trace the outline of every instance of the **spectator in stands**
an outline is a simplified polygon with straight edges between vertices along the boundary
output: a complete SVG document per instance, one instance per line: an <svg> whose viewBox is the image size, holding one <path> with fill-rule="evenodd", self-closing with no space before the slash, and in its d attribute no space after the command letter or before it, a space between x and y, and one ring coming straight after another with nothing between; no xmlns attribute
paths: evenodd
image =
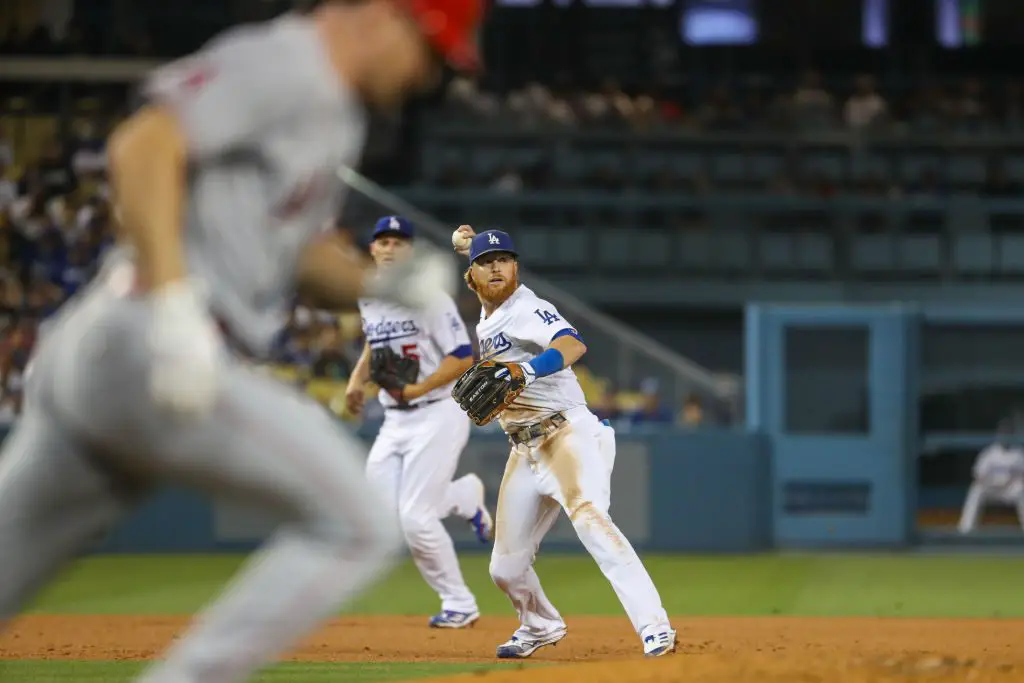
<svg viewBox="0 0 1024 683"><path fill-rule="evenodd" d="M601 389L600 393L592 400L588 400L588 404L590 408L595 414L600 419L616 420L620 417L616 397L616 393L613 389L610 384L605 384Z"/></svg>
<svg viewBox="0 0 1024 683"><path fill-rule="evenodd" d="M692 428L702 426L705 421L705 415L703 405L700 398L694 394L690 394L686 398L677 420L677 424L684 427Z"/></svg>
<svg viewBox="0 0 1024 683"><path fill-rule="evenodd" d="M658 392L659 384L657 378L650 377L643 380L640 385L641 399L639 409L627 416L632 423L674 423L674 415L662 406Z"/></svg>
<svg viewBox="0 0 1024 683"><path fill-rule="evenodd" d="M338 330L335 326L328 323L323 325L317 332L311 350L314 359L311 370L314 377L340 380L349 377L352 366L343 351L341 338Z"/></svg>
<svg viewBox="0 0 1024 683"><path fill-rule="evenodd" d="M835 119L834 110L834 98L824 87L820 73L816 70L810 69L805 71L798 86L794 91L791 101L792 109L792 120L798 127L807 128L826 128L832 125Z"/></svg>
<svg viewBox="0 0 1024 683"><path fill-rule="evenodd" d="M855 90L845 103L843 115L846 126L852 130L861 130L873 127L884 121L888 111L888 104L877 91L874 79L871 75L862 74L856 78Z"/></svg>
<svg viewBox="0 0 1024 683"><path fill-rule="evenodd" d="M960 94L951 102L951 113L954 121L958 127L974 130L980 127L988 113L988 107L984 99L983 87L980 80L974 77L965 79Z"/></svg>
<svg viewBox="0 0 1024 683"><path fill-rule="evenodd" d="M56 196L66 195L75 189L77 180L71 164L71 160L64 147L59 141L54 140L49 143L43 156L38 165L38 171L44 197L48 200Z"/></svg>
<svg viewBox="0 0 1024 683"><path fill-rule="evenodd" d="M523 178L515 167L511 165L506 165L499 173L491 185L491 189L504 194L514 194L522 191L524 184Z"/></svg>

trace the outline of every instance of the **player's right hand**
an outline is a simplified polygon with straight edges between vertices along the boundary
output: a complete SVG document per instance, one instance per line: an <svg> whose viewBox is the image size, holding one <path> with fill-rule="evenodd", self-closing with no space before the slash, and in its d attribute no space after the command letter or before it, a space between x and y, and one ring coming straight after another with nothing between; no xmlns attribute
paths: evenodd
<svg viewBox="0 0 1024 683"><path fill-rule="evenodd" d="M474 229L468 225L460 225L456 232L457 232L465 236L471 240L476 234ZM460 256L468 257L469 253L469 246L463 249L456 249L456 251Z"/></svg>
<svg viewBox="0 0 1024 683"><path fill-rule="evenodd" d="M362 384L358 382L350 381L346 389L344 398L346 409L353 417L357 417L361 414L365 401L365 392Z"/></svg>
<svg viewBox="0 0 1024 683"><path fill-rule="evenodd" d="M153 308L153 316L147 339L152 357L149 386L153 402L174 412L185 415L200 415L212 409L218 394L223 348L222 340L214 322L207 313L203 296L191 282L178 280L149 293Z"/></svg>

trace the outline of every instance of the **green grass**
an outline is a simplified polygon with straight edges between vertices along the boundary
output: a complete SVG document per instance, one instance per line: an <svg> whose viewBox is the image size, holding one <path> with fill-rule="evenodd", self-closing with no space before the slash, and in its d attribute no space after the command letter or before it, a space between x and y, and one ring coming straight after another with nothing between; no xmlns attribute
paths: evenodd
<svg viewBox="0 0 1024 683"><path fill-rule="evenodd" d="M917 555L797 555L684 557L650 556L644 558L670 614L713 615L766 615L991 616L1024 617L1024 557L931 556ZM128 614L191 614L214 596L243 560L236 556L113 556L84 559L39 598L33 611L49 613ZM587 556L546 556L541 553L537 567L547 593L565 614L618 615L622 611L608 583ZM425 615L437 610L437 599L421 581L414 567L406 562L346 611L355 613ZM510 605L489 581L486 553L463 556L463 571L485 614L513 614Z"/></svg>
<svg viewBox="0 0 1024 683"><path fill-rule="evenodd" d="M364 683L390 681L401 681L486 670L493 667L478 665L404 663L373 664L287 664L270 668L257 678L258 683L336 683L340 681ZM144 664L133 662L20 661L16 662L0 662L0 681L31 681L35 683L108 683L115 681L128 681L142 670Z"/></svg>
<svg viewBox="0 0 1024 683"><path fill-rule="evenodd" d="M840 555L797 554L749 556L648 556L644 558L671 615L722 615L1024 617L1024 557L844 554ZM37 599L32 611L42 613L117 614L188 614L202 607L220 589L245 558L237 556L109 556L83 559ZM548 594L565 615L622 615L621 609L612 590L589 557L540 554L537 568ZM395 663L391 664L287 664L268 669L258 682L302 683L403 681L494 668L490 665ZM137 663L103 662L26 661L0 663L0 681L107 683L130 680L142 665ZM365 614L426 615L437 610L437 601L409 563L405 563L346 611ZM463 556L463 571L485 614L513 616L511 606L489 581L487 554L469 554Z"/></svg>

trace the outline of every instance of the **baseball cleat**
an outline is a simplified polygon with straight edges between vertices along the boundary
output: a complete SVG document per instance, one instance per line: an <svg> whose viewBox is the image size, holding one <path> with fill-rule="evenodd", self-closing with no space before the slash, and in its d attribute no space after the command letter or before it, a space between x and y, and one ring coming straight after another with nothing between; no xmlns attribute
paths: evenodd
<svg viewBox="0 0 1024 683"><path fill-rule="evenodd" d="M651 633L645 636L643 640L644 652L644 657L659 657L674 652L678 643L675 630L672 629Z"/></svg>
<svg viewBox="0 0 1024 683"><path fill-rule="evenodd" d="M486 497L484 484L476 474L470 475L478 485L480 493L479 498L479 506L474 516L468 520L473 528L478 540L482 543L487 543L492 539L493 527L493 520L486 507L485 497Z"/></svg>
<svg viewBox="0 0 1024 683"><path fill-rule="evenodd" d="M496 653L497 658L508 659L530 657L534 652L542 647L555 644L564 638L567 634L567 629L563 628L541 637L525 639L515 635L497 648Z"/></svg>
<svg viewBox="0 0 1024 683"><path fill-rule="evenodd" d="M460 629L472 626L479 618L479 612L466 613L448 610L444 610L439 614L432 617L429 622L429 627L434 628Z"/></svg>

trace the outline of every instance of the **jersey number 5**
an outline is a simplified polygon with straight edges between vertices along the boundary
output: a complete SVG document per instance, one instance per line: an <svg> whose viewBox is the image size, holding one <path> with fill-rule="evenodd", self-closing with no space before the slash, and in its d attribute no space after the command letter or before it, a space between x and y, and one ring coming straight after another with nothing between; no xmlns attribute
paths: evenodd
<svg viewBox="0 0 1024 683"><path fill-rule="evenodd" d="M560 320L559 316L549 311L539 309L535 309L535 313L545 324L550 325L559 320Z"/></svg>
<svg viewBox="0 0 1024 683"><path fill-rule="evenodd" d="M417 344L405 344L401 346L402 356L405 357L410 358L415 360L419 360L419 356L417 352Z"/></svg>

